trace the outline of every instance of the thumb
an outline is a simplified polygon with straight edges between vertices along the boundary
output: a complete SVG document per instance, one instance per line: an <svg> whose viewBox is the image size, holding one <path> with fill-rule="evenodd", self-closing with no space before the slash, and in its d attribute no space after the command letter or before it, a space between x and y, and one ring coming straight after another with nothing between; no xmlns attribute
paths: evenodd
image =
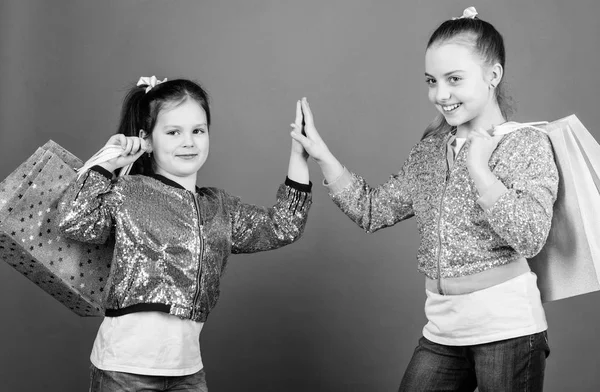
<svg viewBox="0 0 600 392"><path fill-rule="evenodd" d="M293 139L297 141L306 149L310 144L311 143L309 139L305 136L295 131L293 131L289 133Z"/></svg>

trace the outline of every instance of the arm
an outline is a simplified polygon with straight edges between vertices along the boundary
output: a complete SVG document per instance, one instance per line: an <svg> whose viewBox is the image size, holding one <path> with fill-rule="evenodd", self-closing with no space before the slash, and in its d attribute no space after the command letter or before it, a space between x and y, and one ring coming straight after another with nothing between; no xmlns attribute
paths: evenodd
<svg viewBox="0 0 600 392"><path fill-rule="evenodd" d="M305 120L304 135L296 130L292 132L291 136L302 144L304 148L315 160L319 165L325 179L324 183L329 189L329 193L336 205L351 219L367 232L371 233L413 216L412 198L414 183L410 176L410 156L400 173L391 177L387 182L376 188L370 187L362 177L350 172L336 159L318 133L314 124L314 119L307 101L303 97L302 104L302 113Z"/></svg>
<svg viewBox="0 0 600 392"><path fill-rule="evenodd" d="M312 185L309 180L309 172L307 162L308 154L299 142L292 140L292 145L288 168L288 175L284 184L279 187L277 194L277 202L273 207L268 208L242 203L238 197L227 196L228 202L231 206L232 232L232 253L249 253L274 249L287 245L297 240L302 235L306 222L308 211L311 204L311 189ZM296 129L302 129L302 116L299 100L296 106L296 114L295 123L291 125Z"/></svg>
<svg viewBox="0 0 600 392"><path fill-rule="evenodd" d="M113 184L111 180L113 174L99 166L95 166L75 181L64 193L58 205L58 229L66 237L84 242L97 243L105 243L112 231L113 222L110 205L106 200L107 196L112 192Z"/></svg>
<svg viewBox="0 0 600 392"><path fill-rule="evenodd" d="M493 230L508 242L507 243L523 256L529 258L535 256L544 245L551 226L553 207L557 194L559 177L551 145L547 136L537 130L527 129L508 134L498 148L498 154L502 154L502 161L497 162L493 171L489 171L489 166L485 165L489 173L478 174L473 170L475 176L493 176L488 180L474 180L480 195L478 202L483 209Z"/></svg>
<svg viewBox="0 0 600 392"><path fill-rule="evenodd" d="M277 192L277 200L274 206L269 208L242 203L238 197L226 195L226 202L230 208L230 217L232 224L232 253L250 253L275 249L289 244L299 239L303 232L305 227L309 209L312 202L311 189L311 184L301 184L287 178L285 183L280 186Z"/></svg>
<svg viewBox="0 0 600 392"><path fill-rule="evenodd" d="M93 167L77 179L64 193L59 203L58 210L58 229L65 236L79 241L95 243L104 243L110 235L113 224L113 213L119 198L114 195L113 171L134 161L146 150L146 144L142 139L134 137L125 137L122 133L111 137L105 145L117 145L123 148L122 154L118 157Z"/></svg>

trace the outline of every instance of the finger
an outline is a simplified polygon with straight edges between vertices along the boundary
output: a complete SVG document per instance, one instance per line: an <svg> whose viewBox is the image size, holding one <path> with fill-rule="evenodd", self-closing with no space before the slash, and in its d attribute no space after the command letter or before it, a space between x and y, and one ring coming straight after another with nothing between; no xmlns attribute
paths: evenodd
<svg viewBox="0 0 600 392"><path fill-rule="evenodd" d="M297 141L306 149L309 147L310 143L311 143L309 139L305 136L297 132L293 131L290 134L293 139Z"/></svg>
<svg viewBox="0 0 600 392"><path fill-rule="evenodd" d="M299 99L296 104L296 111L295 124L299 127L301 128L302 126L303 120L303 116L302 112L301 103Z"/></svg>
<svg viewBox="0 0 600 392"><path fill-rule="evenodd" d="M143 149L139 149L139 151L137 151L134 155L133 153L133 157L132 162L138 159L145 151Z"/></svg>
<svg viewBox="0 0 600 392"><path fill-rule="evenodd" d="M116 134L112 136L111 136L105 145L124 146L125 142L125 136L122 134Z"/></svg>
<svg viewBox="0 0 600 392"><path fill-rule="evenodd" d="M304 97L301 102L302 104L302 112L304 117L304 121L307 126L315 127L314 126L314 118L308 103L307 99Z"/></svg>
<svg viewBox="0 0 600 392"><path fill-rule="evenodd" d="M122 156L126 156L130 154L132 146L132 142L131 138L126 138L126 143L123 149Z"/></svg>
<svg viewBox="0 0 600 392"><path fill-rule="evenodd" d="M298 133L306 136L306 132L304 131L304 127L300 124L293 123L289 125L293 128L293 132L297 132Z"/></svg>
<svg viewBox="0 0 600 392"><path fill-rule="evenodd" d="M481 128L477 128L476 130L478 134L482 136L482 137L489 138L487 139L491 138L491 133L489 132L493 132L493 129L488 130Z"/></svg>
<svg viewBox="0 0 600 392"><path fill-rule="evenodd" d="M147 152L148 145L147 141L145 139L141 138L140 139L140 149L145 152L146 150Z"/></svg>
<svg viewBox="0 0 600 392"><path fill-rule="evenodd" d="M497 136L492 136L492 140L498 144L498 143L503 139L504 135L499 135Z"/></svg>
<svg viewBox="0 0 600 392"><path fill-rule="evenodd" d="M136 137L132 139L132 149L130 154L137 154L141 149L141 139Z"/></svg>

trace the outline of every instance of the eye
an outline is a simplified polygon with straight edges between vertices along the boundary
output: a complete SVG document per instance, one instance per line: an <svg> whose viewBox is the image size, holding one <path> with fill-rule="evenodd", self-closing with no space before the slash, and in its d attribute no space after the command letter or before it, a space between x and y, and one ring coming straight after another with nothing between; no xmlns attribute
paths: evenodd
<svg viewBox="0 0 600 392"><path fill-rule="evenodd" d="M448 81L452 84L456 84L463 78L461 78L457 76L450 76L448 79Z"/></svg>
<svg viewBox="0 0 600 392"><path fill-rule="evenodd" d="M431 87L431 86L435 85L436 82L434 78L429 78L429 77L425 79L425 83L429 86Z"/></svg>
<svg viewBox="0 0 600 392"><path fill-rule="evenodd" d="M205 128L197 128L195 129L194 129L193 133L196 134L203 134L207 132Z"/></svg>
<svg viewBox="0 0 600 392"><path fill-rule="evenodd" d="M179 133L179 131L177 130L170 130L166 132L168 136L169 135L175 135Z"/></svg>

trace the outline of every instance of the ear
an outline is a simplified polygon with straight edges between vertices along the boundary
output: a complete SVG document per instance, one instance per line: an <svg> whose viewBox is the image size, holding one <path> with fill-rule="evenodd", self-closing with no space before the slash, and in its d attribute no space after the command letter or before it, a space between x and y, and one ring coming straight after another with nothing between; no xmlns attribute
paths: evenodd
<svg viewBox="0 0 600 392"><path fill-rule="evenodd" d="M503 75L503 68L501 64L499 63L495 63L494 65L489 68L488 77L488 82L490 86L490 88L494 88L498 86L500 83L502 79Z"/></svg>
<svg viewBox="0 0 600 392"><path fill-rule="evenodd" d="M148 153L152 152L151 143L151 138L150 134L146 133L144 130L140 130L139 133L139 138L143 139L147 142L150 147L150 149L146 152Z"/></svg>

